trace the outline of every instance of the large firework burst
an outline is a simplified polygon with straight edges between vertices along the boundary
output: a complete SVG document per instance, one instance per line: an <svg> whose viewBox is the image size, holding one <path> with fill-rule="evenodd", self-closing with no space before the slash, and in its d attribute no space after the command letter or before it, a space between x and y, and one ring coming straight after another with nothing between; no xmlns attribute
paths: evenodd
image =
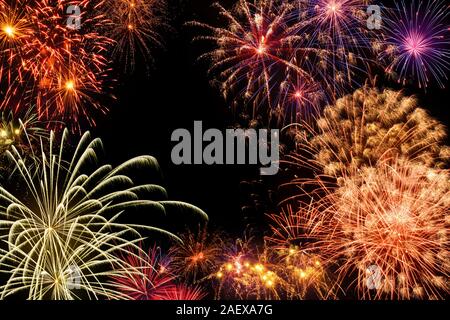
<svg viewBox="0 0 450 320"><path fill-rule="evenodd" d="M309 231L304 234L313 242L310 247L320 253L335 271L337 278L336 286L356 289L360 298L391 299L401 299L422 298L431 299L442 298L449 294L448 278L450 270L448 251L449 247L448 232L450 201L450 187L448 171L429 168L421 164L399 159L391 159L388 161L380 162L373 168L363 168L358 173L344 179L342 186L328 196L330 207L321 214L315 216L302 226Z"/></svg>
<svg viewBox="0 0 450 320"><path fill-rule="evenodd" d="M366 67L361 58L370 53L370 37L365 26L365 12L364 1L349 0L333 1L329 0L288 2L275 0L240 0L230 11L218 4L214 5L228 24L224 27L215 27L197 22L190 23L209 30L212 35L196 38L213 41L216 46L214 50L200 57L211 60L212 65L209 71L219 73L218 80L225 98L231 95L233 100L244 98L244 102L250 102L253 107L252 116L268 114L269 120L274 118L283 123L306 118L310 112L315 113L323 101L332 101L342 93L344 87L355 82L357 72L365 73Z"/></svg>
<svg viewBox="0 0 450 320"><path fill-rule="evenodd" d="M68 134L65 129L59 147L53 133L50 138L48 152L43 145L39 168L35 175L28 170L28 162L14 147L7 153L15 164L20 175L19 183L23 183L19 197L0 186L1 237L6 246L1 248L0 263L2 270L8 277L7 283L1 286L1 296L6 297L21 291L30 299L118 298L128 297L117 291L103 280L109 277L143 273L128 261L120 259L120 254L125 254L130 247L140 250L134 243L143 239L140 232L155 230L175 237L166 231L155 227L121 223L117 220L128 210L144 210L164 214L167 208L184 207L191 211L195 210L204 217L204 212L194 207L172 202L147 200L150 196L165 195L165 190L157 185L151 184L134 184L132 176L133 170L158 169L157 161L149 156L143 156L132 159L115 168L109 165L96 166L97 156L102 144L100 139L91 140L89 133L84 134L70 159L64 161Z"/></svg>
<svg viewBox="0 0 450 320"><path fill-rule="evenodd" d="M396 155L402 155L414 161L423 163L429 166L442 166L448 161L450 154L449 148L444 145L446 137L446 131L444 126L434 119L423 109L417 107L417 100L413 97L406 97L400 92L386 89L382 91L366 87L357 90L352 94L337 100L336 104L326 107L322 116L317 119L317 128L306 125L299 132L299 152L288 159L290 163L311 165L320 173L336 177L348 174L359 168L375 165L380 159Z"/></svg>
<svg viewBox="0 0 450 320"><path fill-rule="evenodd" d="M98 99L105 88L105 80L108 69L105 53L112 41L99 33L100 27L105 22L105 17L96 10L98 4L94 5L91 1L86 0L76 3L80 11L80 24L77 28L69 24L67 10L74 3L70 1L56 1L52 0L36 1L22 1L15 2L3 2L2 7L6 10L4 14L10 22L5 22L5 34L3 42L8 44L4 50L0 53L3 57L9 54L8 64L2 67L14 76L5 95L1 108L22 108L24 101L36 106L39 119L68 121L75 129L79 129L79 122L87 121L91 124L95 124L92 110L106 111Z"/></svg>
<svg viewBox="0 0 450 320"><path fill-rule="evenodd" d="M112 277L112 284L129 299L134 300L163 300L167 293L177 289L174 283L175 277L170 268L170 258L163 255L160 248L154 246L147 255L143 250L136 251L131 247L128 253L121 258L142 272L139 274L126 274L116 275Z"/></svg>
<svg viewBox="0 0 450 320"><path fill-rule="evenodd" d="M450 27L448 21L450 10L445 1L437 0L424 1L414 0L407 4L403 1L396 1L395 7L388 10L388 15L383 19L385 39L384 38L385 48L382 53L382 57L387 59L388 63L387 72L391 73L395 72L399 82L405 83L409 81L415 81L419 87L426 87L434 81L441 87L445 86L450 65Z"/></svg>

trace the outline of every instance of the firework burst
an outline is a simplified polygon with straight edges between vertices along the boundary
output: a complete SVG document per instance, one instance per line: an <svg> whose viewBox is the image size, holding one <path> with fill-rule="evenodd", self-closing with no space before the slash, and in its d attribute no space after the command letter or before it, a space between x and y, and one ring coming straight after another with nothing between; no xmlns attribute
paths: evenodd
<svg viewBox="0 0 450 320"><path fill-rule="evenodd" d="M223 93L226 98L231 95L237 104L235 97L244 97L244 101L253 104L252 117L268 113L268 121L275 119L280 123L289 123L293 120L306 119L310 113L315 113L320 107L321 102L332 101L344 91L344 87L355 83L357 78L356 73L366 75L367 63L362 63L363 59L371 53L371 36L365 28L366 19L364 1L347 0L335 1L310 1L286 2L274 0L240 0L231 11L217 4L215 5L221 15L228 23L226 27L215 27L197 22L189 24L210 30L212 35L196 38L215 42L216 49L200 57L211 61L212 65L209 71L219 73L218 79Z"/></svg>
<svg viewBox="0 0 450 320"><path fill-rule="evenodd" d="M356 0L308 0L304 1L298 1L295 12L298 16L298 20L289 30L289 39L292 43L298 63L305 70L315 75L314 79L321 85L323 91L327 93L328 101L333 101L343 93L347 87L357 84L356 79L361 78L367 74L367 64L372 53L371 46L377 39L377 34L369 32L367 26L366 1Z"/></svg>
<svg viewBox="0 0 450 320"><path fill-rule="evenodd" d="M282 4L278 1L268 0L256 0L252 2L240 0L230 12L219 4L214 4L221 16L226 19L228 25L224 28L210 26L202 23L194 22L190 24L209 30L213 35L196 38L212 41L218 46L215 50L204 55L199 59L209 59L213 62L209 72L220 70L219 77L222 91L225 97L236 91L242 94L246 99L266 102L272 107L272 93L278 85L279 78L284 78L284 73L289 69L293 69L307 77L305 72L289 61L291 53L290 49L285 40L292 6L286 3Z"/></svg>
<svg viewBox="0 0 450 320"><path fill-rule="evenodd" d="M317 250L334 269L337 276L336 285L355 289L360 297L366 299L403 299L422 298L431 299L442 298L449 293L448 280L450 269L448 250L448 215L450 203L450 188L448 171L428 168L424 165L400 159L391 159L379 163L373 168L365 168L350 177L345 178L341 187L329 194L330 208L312 219L302 226L309 231L304 235L313 240L310 249Z"/></svg>
<svg viewBox="0 0 450 320"><path fill-rule="evenodd" d="M182 284L180 285L175 285L175 287L170 290L167 290L162 297L161 300L199 300L203 299L206 295L206 294L201 287L197 286L189 286Z"/></svg>
<svg viewBox="0 0 450 320"><path fill-rule="evenodd" d="M217 299L225 296L229 298L266 300L267 299L280 299L281 279L266 262L263 254L259 257L241 253L230 257L219 269L213 276L219 284L216 293Z"/></svg>
<svg viewBox="0 0 450 320"><path fill-rule="evenodd" d="M305 249L308 244L305 235L305 231L310 230L308 222L315 221L315 217L319 216L322 210L316 203L302 203L299 207L298 211L294 212L290 206L285 210L278 214L269 214L271 234L265 238L265 243L269 251L272 255L273 265L278 274L285 280L283 283L286 298L291 299L306 299L310 298L321 299L334 297L330 278L325 269L320 256Z"/></svg>
<svg viewBox="0 0 450 320"><path fill-rule="evenodd" d="M166 9L166 2L163 0L106 0L109 6L108 15L110 18L110 22L108 26L108 36L115 41L114 47L112 54L119 60L123 62L126 70L133 70L136 59L136 54L140 53L139 57L145 60L147 67L152 60L151 56L152 47L156 46L163 47L163 41L161 36L157 30L166 25L164 18Z"/></svg>
<svg viewBox="0 0 450 320"><path fill-rule="evenodd" d="M7 153L16 166L24 186L20 191L21 196L17 197L11 192L0 186L0 214L2 219L0 225L3 232L1 238L6 246L1 248L0 261L2 272L8 276L8 280L0 289L2 298L21 292L31 299L124 298L128 297L104 282L105 278L123 276L143 273L128 261L120 259L121 254L125 254L130 247L140 250L135 243L143 239L140 232L155 230L173 237L170 233L155 227L121 223L117 220L128 210L150 210L156 213L166 214L166 207L174 207L174 202L146 200L148 197L165 192L163 188L153 184L134 184L132 176L133 170L159 170L156 160L149 156L143 156L132 159L115 168L109 165L97 166L97 155L102 144L100 139L91 140L89 133L83 135L74 153L68 161L64 160L66 153L68 134L65 129L58 147L55 135L51 133L48 153L43 145L38 169L35 175L28 170L28 162L14 147ZM175 203L179 207L187 207L182 203ZM188 206L188 210L192 212L194 207ZM196 209L199 214L204 215L203 211Z"/></svg>
<svg viewBox="0 0 450 320"><path fill-rule="evenodd" d="M359 168L375 165L381 159L398 155L402 155L414 161L423 163L429 166L441 167L447 163L450 156L450 149L444 145L446 137L446 128L436 120L429 116L425 110L418 107L416 99L412 97L405 97L401 92L389 90L380 91L365 87L336 101L335 105L326 107L322 116L317 119L317 129L305 123L299 133L298 153L289 157L288 162L295 165L312 167L319 173L334 177L338 177L349 174Z"/></svg>
<svg viewBox="0 0 450 320"><path fill-rule="evenodd" d="M2 164L2 170L7 171L10 177L15 172L14 168L11 168L11 163L7 155L7 151L13 152L14 151L18 152L23 158L31 162L35 166L39 160L38 156L41 142L48 140L48 132L45 130L46 124L39 121L37 116L34 112L33 108L29 108L23 117L18 118L11 112L1 112L0 133L0 156ZM32 171L31 166L30 164L30 171Z"/></svg>
<svg viewBox="0 0 450 320"><path fill-rule="evenodd" d="M189 231L180 236L182 243L177 244L171 248L170 253L172 261L172 268L176 274L182 274L185 279L189 279L195 282L208 275L210 275L216 265L216 261L221 257L222 253L223 243L222 236L219 232L209 233L206 227L199 227L198 232Z"/></svg>
<svg viewBox="0 0 450 320"><path fill-rule="evenodd" d="M97 99L107 87L105 80L109 70L105 54L112 41L98 33L105 21L104 15L98 13L97 7L102 3L94 5L91 1L85 0L76 4L80 11L80 26L74 26L69 23L67 11L74 3L68 0L60 1L49 0L39 1L25 1L21 0L12 5L3 4L3 43L1 54L3 58L7 57L7 61L3 61L2 68L14 77L8 85L1 107L16 110L22 108L24 101L35 106L40 119L67 121L72 124L74 130L80 130L79 122L87 121L91 126L95 124L92 110L97 110L103 113L107 111Z"/></svg>
<svg viewBox="0 0 450 320"><path fill-rule="evenodd" d="M390 8L388 16L384 20L385 48L381 55L389 62L386 72L391 73L396 72L399 82L405 83L409 81L415 81L420 88L426 88L431 82L435 81L439 87L444 87L448 78L447 74L450 68L450 27L448 23L448 18L450 13L448 4L441 0L423 1L417 0L407 4L403 1L397 1L395 8Z"/></svg>
<svg viewBox="0 0 450 320"><path fill-rule="evenodd" d="M137 252L132 248L128 251L130 252L121 258L141 272L137 274L125 274L113 276L112 281L114 287L132 300L164 300L167 294L177 289L174 284L175 277L169 268L170 258L162 255L160 248L154 246L147 255L142 249Z"/></svg>

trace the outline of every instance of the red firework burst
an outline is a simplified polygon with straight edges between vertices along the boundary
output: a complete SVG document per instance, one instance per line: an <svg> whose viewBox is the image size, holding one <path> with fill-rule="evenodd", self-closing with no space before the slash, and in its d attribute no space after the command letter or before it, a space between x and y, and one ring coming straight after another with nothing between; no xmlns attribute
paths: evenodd
<svg viewBox="0 0 450 320"><path fill-rule="evenodd" d="M127 275L115 276L111 279L113 283L119 291L133 300L164 300L167 295L177 289L173 282L175 278L171 273L169 269L169 259L161 254L160 248L154 246L147 255L141 250L135 250L131 249L128 255L122 257L128 264L136 268L136 272Z"/></svg>

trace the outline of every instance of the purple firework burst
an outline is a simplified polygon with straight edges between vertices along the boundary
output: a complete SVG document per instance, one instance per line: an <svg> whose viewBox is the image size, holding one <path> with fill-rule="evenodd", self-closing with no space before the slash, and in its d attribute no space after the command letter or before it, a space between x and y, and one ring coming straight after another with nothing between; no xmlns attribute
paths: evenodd
<svg viewBox="0 0 450 320"><path fill-rule="evenodd" d="M397 2L395 7L389 12L388 17L384 20L385 24L386 48L383 52L384 57L388 59L389 64L386 70L389 73L397 73L398 81L405 83L410 80L416 82L420 88L425 88L433 81L443 88L447 79L447 73L450 68L450 41L449 34L450 30L448 22L449 14L449 6L440 0L420 1L413 0L407 4L403 1Z"/></svg>

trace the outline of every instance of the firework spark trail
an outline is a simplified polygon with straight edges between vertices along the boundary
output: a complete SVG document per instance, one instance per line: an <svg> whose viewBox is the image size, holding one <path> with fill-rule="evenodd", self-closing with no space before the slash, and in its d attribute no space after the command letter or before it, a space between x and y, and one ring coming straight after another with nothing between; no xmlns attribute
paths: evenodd
<svg viewBox="0 0 450 320"><path fill-rule="evenodd" d="M28 170L28 162L14 147L7 153L16 166L23 184L18 197L11 192L0 186L0 225L3 232L1 238L8 248L0 248L0 261L2 272L10 277L0 288L2 298L24 291L29 299L69 299L88 298L93 299L106 298L113 299L127 297L102 280L112 276L128 276L142 273L128 262L120 259L121 253L126 254L130 247L141 250L135 243L144 239L139 232L156 231L174 237L171 233L155 227L121 223L117 221L128 209L149 211L164 214L175 207L206 217L205 213L196 207L179 202L146 200L150 197L165 195L165 191L162 187L152 184L134 184L131 174L135 170L158 170L158 164L153 157L143 156L132 159L114 168L108 164L97 167L97 155L102 144L100 139L91 140L88 132L83 135L70 160L64 160L68 134L66 129L58 146L55 135L51 133L48 152L43 144L40 165L35 175ZM76 280L76 289L70 286L70 280ZM74 268L77 274L76 279L71 278Z"/></svg>
<svg viewBox="0 0 450 320"><path fill-rule="evenodd" d="M450 188L448 171L428 168L424 165L394 158L378 163L375 168L364 168L352 175L343 179L342 185L326 197L330 207L300 227L308 229L304 237L312 239L309 249L319 253L323 258L328 266L336 271L336 286L347 286L347 290L355 290L361 299L410 299L414 298L439 299L449 294L448 279L450 268L448 252L449 244L447 232L449 223L448 216L450 205ZM368 285L370 267L379 269L381 276L375 287Z"/></svg>
<svg viewBox="0 0 450 320"><path fill-rule="evenodd" d="M407 4L403 1L397 1L395 8L390 8L389 13L384 20L385 49L381 53L381 57L387 60L388 64L386 71L390 73L397 73L398 81L404 84L411 80L416 82L420 88L425 88L434 81L440 87L444 88L448 79L447 73L450 69L450 26L448 22L450 11L448 6L444 1L436 0L424 1L414 0Z"/></svg>

